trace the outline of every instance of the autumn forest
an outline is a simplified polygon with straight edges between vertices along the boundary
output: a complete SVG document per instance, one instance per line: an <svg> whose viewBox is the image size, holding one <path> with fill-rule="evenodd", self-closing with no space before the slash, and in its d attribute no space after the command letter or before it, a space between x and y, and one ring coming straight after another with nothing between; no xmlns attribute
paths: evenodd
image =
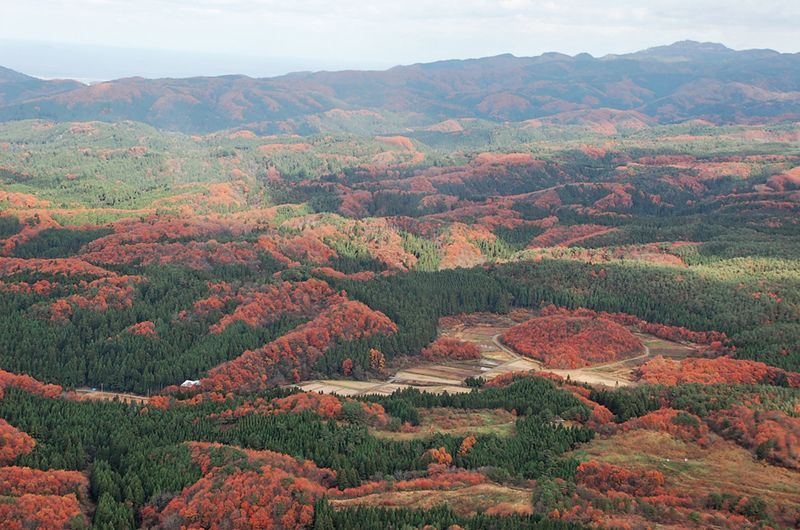
<svg viewBox="0 0 800 530"><path fill-rule="evenodd" d="M795 112L773 115L763 106L752 120L710 116L666 120L634 110L584 109L551 117L495 121L486 116L403 124L348 106L297 126L230 124L213 131L182 131L109 116L5 121L0 131L0 527L15 529L370 529L796 528L800 523L800 126ZM56 94L37 101L46 108L68 104ZM513 100L500 94L493 102L507 111Z"/></svg>

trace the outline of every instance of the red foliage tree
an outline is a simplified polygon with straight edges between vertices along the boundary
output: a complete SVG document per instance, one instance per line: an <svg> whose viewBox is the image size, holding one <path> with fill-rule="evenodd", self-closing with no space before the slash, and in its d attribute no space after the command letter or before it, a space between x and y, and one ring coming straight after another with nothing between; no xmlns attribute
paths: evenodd
<svg viewBox="0 0 800 530"><path fill-rule="evenodd" d="M22 375L0 370L0 398L2 398L4 389L8 387L14 387L29 393L52 398L60 396L63 388L58 385L43 383L30 376L22 374Z"/></svg>
<svg viewBox="0 0 800 530"><path fill-rule="evenodd" d="M581 463L578 467L576 479L579 484L602 492L611 490L641 497L645 496L660 495L665 493L664 487L665 479L662 473L652 470L631 470L608 463L593 460Z"/></svg>
<svg viewBox="0 0 800 530"><path fill-rule="evenodd" d="M449 466L453 463L453 458L448 451L443 447L438 448L432 448L425 452L424 458L430 463L435 464L440 464L445 466Z"/></svg>
<svg viewBox="0 0 800 530"><path fill-rule="evenodd" d="M157 335L155 324L151 321L143 321L128 327L126 330L130 334L149 337L156 337Z"/></svg>
<svg viewBox="0 0 800 530"><path fill-rule="evenodd" d="M459 456L466 456L470 451L477 441L475 436L470 435L465 438L464 439L461 444L458 452Z"/></svg>
<svg viewBox="0 0 800 530"><path fill-rule="evenodd" d="M546 366L560 368L575 368L601 362L607 362L626 357L641 351L642 345L638 338L621 325L603 318L579 317L554 315L533 318L508 330L502 340L521 353L543 361Z"/></svg>
<svg viewBox="0 0 800 530"><path fill-rule="evenodd" d="M771 384L781 380L792 387L800 387L800 373L790 372L755 361L735 359L728 357L720 357L711 359L701 358L687 358L678 361L658 356L638 368L635 373L638 380L648 383L655 384L675 385L681 383L690 383L713 384L719 383L736 384Z"/></svg>
<svg viewBox="0 0 800 530"><path fill-rule="evenodd" d="M789 416L783 412L774 410L768 411L754 410L741 405L735 405L729 409L715 412L709 417L708 422L712 429L722 436L735 442L753 451L757 457L766 459L785 467L793 469L800 469L800 418Z"/></svg>
<svg viewBox="0 0 800 530"><path fill-rule="evenodd" d="M421 350L422 357L427 360L432 360L445 358L446 359L460 360L479 359L481 356L480 350L474 343L462 341L458 339L450 337L438 337L435 341L425 348Z"/></svg>
<svg viewBox="0 0 800 530"><path fill-rule="evenodd" d="M301 282L284 282L274 285L270 284L251 288L241 288L235 294L229 290L221 296L216 294L195 303L194 308L195 314L201 314L217 309L221 309L224 305L232 302L237 304L233 313L223 316L218 323L210 327L211 333L220 333L235 322L242 322L253 327L264 325L274 321L284 315L303 317L311 317L326 307L342 299L323 281L314 279Z"/></svg>
<svg viewBox="0 0 800 530"><path fill-rule="evenodd" d="M0 465L6 465L12 462L19 456L30 453L36 444L35 440L26 433L19 430L12 426L5 420L0 418Z"/></svg>
<svg viewBox="0 0 800 530"><path fill-rule="evenodd" d="M646 415L628 420L619 427L622 431L641 429L651 430L668 433L682 440L689 442L696 442L705 446L708 442L709 430L700 418L690 413L669 408L662 408Z"/></svg>
<svg viewBox="0 0 800 530"><path fill-rule="evenodd" d="M191 443L187 445L205 475L169 502L160 514L161 526L167 522L188 528L221 528L244 529L279 528L293 529L308 528L313 522L313 505L316 499L325 493L336 475L329 470L317 468L311 461L301 462L287 455L268 451L249 451L217 444Z"/></svg>
<svg viewBox="0 0 800 530"><path fill-rule="evenodd" d="M80 505L75 495L71 494L63 496L24 494L18 497L9 497L0 503L0 519L3 523L3 528L10 530L20 530L32 528L53 529L64 529L73 528L72 522L81 522L85 528L89 526L89 521L81 512Z"/></svg>
<svg viewBox="0 0 800 530"><path fill-rule="evenodd" d="M208 377L203 379L201 390L240 391L265 389L280 382L287 382L296 368L301 375L309 372L314 364L336 340L349 341L377 334L390 334L396 332L396 326L389 318L359 302L344 301L328 308L312 320L259 349L247 351L237 358L211 370Z"/></svg>
<svg viewBox="0 0 800 530"><path fill-rule="evenodd" d="M88 478L82 473L77 471L55 470L44 471L25 467L18 467L0 467L0 495L19 496L25 494L56 495L62 496L79 490L84 491L88 488Z"/></svg>
<svg viewBox="0 0 800 530"><path fill-rule="evenodd" d="M384 354L380 351L374 348L369 350L370 360L370 369L378 372L383 373L385 369L385 358Z"/></svg>
<svg viewBox="0 0 800 530"><path fill-rule="evenodd" d="M347 358L343 360L342 365L342 372L345 376L349 376L351 375L353 370L354 364L353 360L349 358Z"/></svg>
<svg viewBox="0 0 800 530"><path fill-rule="evenodd" d="M299 413L305 411L312 411L324 418L342 420L344 419L343 403L356 403L362 410L368 423L375 425L387 425L390 419L382 406L376 403L367 403L339 397L331 394L322 394L315 392L301 392L282 398L276 398L268 401L262 398L257 398L253 401L247 401L238 407L212 416L223 420L232 417L239 418L251 414L258 414L265 415Z"/></svg>

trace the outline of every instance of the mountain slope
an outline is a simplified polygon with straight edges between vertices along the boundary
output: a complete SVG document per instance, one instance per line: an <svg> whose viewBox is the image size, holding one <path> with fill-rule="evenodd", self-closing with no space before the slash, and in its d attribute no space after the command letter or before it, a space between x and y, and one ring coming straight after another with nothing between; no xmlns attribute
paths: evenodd
<svg viewBox="0 0 800 530"><path fill-rule="evenodd" d="M757 122L800 119L800 54L782 54L769 50L734 51L718 44L686 41L630 54L595 58L585 53L573 57L555 53L523 58L507 55L471 60L455 60L396 67L385 71L355 71L300 73L265 79L234 76L150 80L141 78L129 78L52 93L37 93L33 90L0 100L0 119L42 118L56 120L137 120L162 128L193 132L205 132L245 125L263 132L315 132L327 121L338 121L345 130L355 121L374 120L377 130L426 125L451 118L473 117L499 121L518 121L598 109L636 111L661 123L703 118L716 123ZM28 79L17 81L16 85L35 82Z"/></svg>
<svg viewBox="0 0 800 530"><path fill-rule="evenodd" d="M37 98L50 96L59 93L78 89L85 86L75 81L67 80L41 80L0 66L0 106L12 104Z"/></svg>

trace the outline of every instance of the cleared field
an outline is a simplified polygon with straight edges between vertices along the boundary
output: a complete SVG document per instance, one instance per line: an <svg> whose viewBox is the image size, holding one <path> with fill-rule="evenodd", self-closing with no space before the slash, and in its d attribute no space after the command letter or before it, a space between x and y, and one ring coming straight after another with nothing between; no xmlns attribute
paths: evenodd
<svg viewBox="0 0 800 530"><path fill-rule="evenodd" d="M334 393L344 396L355 396L353 395L376 393L374 389L383 385L383 382L367 382L347 380L317 380L308 382L298 386L303 390L309 392Z"/></svg>
<svg viewBox="0 0 800 530"><path fill-rule="evenodd" d="M68 398L78 401L88 400L111 401L118 401L126 403L144 404L148 401L148 397L139 395L123 393L119 393L86 389L77 389L73 392L68 394Z"/></svg>
<svg viewBox="0 0 800 530"><path fill-rule="evenodd" d="M427 490L387 492L349 499L334 499L330 501L334 508L338 508L357 505L378 506L389 508L429 509L446 503L457 515L470 516L480 512L489 513L514 513L527 514L531 513L531 490L513 488L490 483L486 483L453 490Z"/></svg>
<svg viewBox="0 0 800 530"><path fill-rule="evenodd" d="M480 313L442 319L439 335L477 344L482 358L474 360L420 364L402 368L386 381L376 381L362 382L346 380L322 380L305 382L299 386L302 390L339 394L345 396L372 394L388 395L399 389L411 387L433 393L470 391L463 383L468 377L480 377L489 380L509 372L545 370L577 382L613 387L634 385L633 371L656 354L679 360L691 355L697 350L693 346L669 341L636 331L633 332L643 343L644 353L628 359L576 369L546 369L536 360L524 357L501 343L500 338L509 328L533 316L531 311L517 310L507 315Z"/></svg>
<svg viewBox="0 0 800 530"><path fill-rule="evenodd" d="M663 355L661 356L677 359L681 359L696 353L696 348L690 345L682 344L669 341L641 333L633 333L640 338L644 345L648 347L652 355Z"/></svg>
<svg viewBox="0 0 800 530"><path fill-rule="evenodd" d="M604 438L597 438L575 454L578 458L600 460L623 466L658 470L665 475L668 486L697 498L712 493L726 492L743 496L759 496L775 509L782 507L800 508L800 472L794 471L755 460L748 451L716 436L709 448L686 443L662 432L641 430L623 433Z"/></svg>
<svg viewBox="0 0 800 530"><path fill-rule="evenodd" d="M396 432L380 430L370 430L373 434L379 437L395 440L406 440L422 438L426 438L438 433L462 436L485 434L496 434L502 436L509 436L513 433L516 417L509 412L501 409L485 410L463 410L440 408L420 409L421 422L416 432Z"/></svg>
<svg viewBox="0 0 800 530"><path fill-rule="evenodd" d="M410 387L414 387L424 391L436 393L448 392L449 393L468 392L470 389L463 385L459 386L452 384L432 384L423 386L395 383L391 380L387 381L370 381L334 380L311 380L296 386L305 392L335 393L342 396L350 396L374 394L387 395L391 394L397 390Z"/></svg>

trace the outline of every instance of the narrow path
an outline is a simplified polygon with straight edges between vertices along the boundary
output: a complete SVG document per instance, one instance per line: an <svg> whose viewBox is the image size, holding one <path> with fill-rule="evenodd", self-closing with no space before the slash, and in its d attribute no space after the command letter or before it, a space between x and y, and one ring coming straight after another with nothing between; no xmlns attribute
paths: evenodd
<svg viewBox="0 0 800 530"><path fill-rule="evenodd" d="M540 370L554 373L563 377L567 376L576 381L581 381L587 379L585 382L606 384L608 382L612 382L616 384L631 384L631 381L625 378L617 376L612 373L606 373L607 369L623 365L630 362L651 357L651 352L649 346L641 342L645 352L637 356L607 363L595 365L574 369L553 369L545 367L541 362L534 359L522 356L516 352L502 344L499 339L502 334L497 334L492 337L492 343L502 351L512 356L513 359L495 367L493 371L507 372L511 371L510 364L522 360L536 364Z"/></svg>
<svg viewBox="0 0 800 530"><path fill-rule="evenodd" d="M609 363L594 365L584 368L584 370L593 370L606 368L618 366L628 362L646 358L651 355L650 348L646 344L642 343L644 349L644 353L638 356L624 359L616 361Z"/></svg>
<svg viewBox="0 0 800 530"><path fill-rule="evenodd" d="M127 393L122 393L109 391L93 390L89 388L79 388L74 390L75 394L84 399L111 401L115 399L125 402L137 402L135 403L143 404L147 402L149 398L146 396Z"/></svg>
<svg viewBox="0 0 800 530"><path fill-rule="evenodd" d="M499 337L503 334L495 334L491 339L494 345L498 347L502 351L514 357L514 360L519 360L523 358L522 356L507 347L499 341ZM506 364L509 362L514 362L509 360L508 362L502 364Z"/></svg>

